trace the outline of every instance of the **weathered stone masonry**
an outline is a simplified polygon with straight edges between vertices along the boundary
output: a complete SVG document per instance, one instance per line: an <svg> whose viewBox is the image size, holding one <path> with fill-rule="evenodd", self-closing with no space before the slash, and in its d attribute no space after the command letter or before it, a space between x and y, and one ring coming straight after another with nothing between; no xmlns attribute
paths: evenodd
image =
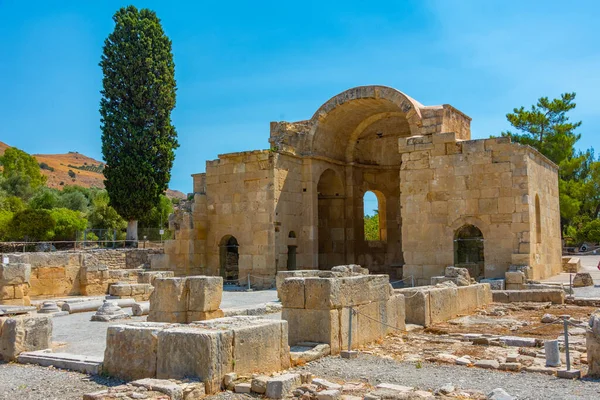
<svg viewBox="0 0 600 400"><path fill-rule="evenodd" d="M469 269L472 277L501 278L511 265L531 267L531 278L537 279L561 272L557 166L531 148L512 143L506 138L471 140L470 118L449 105L425 106L395 89L381 86L365 86L348 90L328 100L308 121L271 123L270 150L227 154L206 163L206 173L194 174L194 200L188 211L182 211L172 217L171 226L176 231L174 240L167 243L158 268L174 270L176 275L208 274L245 282L247 275L273 279L277 271L299 269L329 269L334 265L359 264L376 273L387 273L393 278L413 276L418 284L428 284L432 276L443 275L444 268L453 264ZM364 240L364 193L371 190L378 198L379 240Z"/></svg>

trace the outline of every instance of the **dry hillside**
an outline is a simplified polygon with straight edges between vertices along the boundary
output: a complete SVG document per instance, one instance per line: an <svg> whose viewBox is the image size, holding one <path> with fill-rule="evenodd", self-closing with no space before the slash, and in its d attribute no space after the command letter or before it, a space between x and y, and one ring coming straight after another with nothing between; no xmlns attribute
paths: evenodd
<svg viewBox="0 0 600 400"><path fill-rule="evenodd" d="M65 154L33 154L42 168L41 170L44 175L48 177L47 184L48 187L60 189L65 185L78 185L84 187L91 187L104 188L104 177L102 171L105 163L76 152L70 152ZM179 191L168 189L167 196L185 199L186 195ZM0 141L0 156L10 146Z"/></svg>

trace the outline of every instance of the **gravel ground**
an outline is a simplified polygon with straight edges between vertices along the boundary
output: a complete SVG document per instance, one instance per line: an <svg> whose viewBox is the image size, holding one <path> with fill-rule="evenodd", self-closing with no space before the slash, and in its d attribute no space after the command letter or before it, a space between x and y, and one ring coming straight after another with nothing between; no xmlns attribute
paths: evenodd
<svg viewBox="0 0 600 400"><path fill-rule="evenodd" d="M308 364L298 370L308 370L316 376L339 381L360 381L375 385L379 383L393 383L415 387L426 390L434 390L448 383L452 384L463 389L473 389L480 390L487 394L492 390L499 387L504 388L507 392L521 400L525 399L538 400L562 400L581 399L598 400L600 396L600 380L567 380L536 373L513 373L430 363L422 363L420 369L414 363L403 363L370 355L359 354L357 359L348 360L337 357L328 357Z"/></svg>
<svg viewBox="0 0 600 400"><path fill-rule="evenodd" d="M0 400L81 400L83 394L105 389L106 387L121 384L119 380L87 375L79 373L30 365L24 365L13 363L0 363Z"/></svg>

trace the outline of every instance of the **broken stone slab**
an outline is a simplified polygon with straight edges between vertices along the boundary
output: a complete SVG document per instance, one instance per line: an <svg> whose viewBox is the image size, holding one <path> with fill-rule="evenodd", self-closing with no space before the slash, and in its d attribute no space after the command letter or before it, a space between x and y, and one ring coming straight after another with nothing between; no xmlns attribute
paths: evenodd
<svg viewBox="0 0 600 400"><path fill-rule="evenodd" d="M487 395L487 400L517 400L517 398L509 394L502 388L497 388L493 390Z"/></svg>
<svg viewBox="0 0 600 400"><path fill-rule="evenodd" d="M276 399L281 399L287 396L291 391L294 387L300 385L301 382L299 374L286 374L274 377L268 380L265 395L266 393L266 397Z"/></svg>
<svg viewBox="0 0 600 400"><path fill-rule="evenodd" d="M205 395L204 385L199 382L188 382L174 381L155 379L141 379L123 385L112 387L108 389L84 395L83 400L90 400L145 399L152 400L198 400L202 399Z"/></svg>
<svg viewBox="0 0 600 400"><path fill-rule="evenodd" d="M321 378L313 378L311 383L317 385L317 387L322 388L326 390L340 390L342 387L342 385L335 383L329 381Z"/></svg>
<svg viewBox="0 0 600 400"><path fill-rule="evenodd" d="M31 272L31 265L24 263L11 263L7 264L0 264L0 286L25 284L30 282Z"/></svg>
<svg viewBox="0 0 600 400"><path fill-rule="evenodd" d="M244 383L239 383L235 384L234 389L235 393L251 393L251 383L243 382Z"/></svg>
<svg viewBox="0 0 600 400"><path fill-rule="evenodd" d="M505 363L500 363L499 368L501 370L517 372L520 371L521 367L522 367L521 363L515 362L503 362Z"/></svg>
<svg viewBox="0 0 600 400"><path fill-rule="evenodd" d="M19 355L17 359L20 364L33 364L47 367L52 366L56 368L71 370L87 374L96 375L101 373L103 360L102 357L96 357L83 355L79 355L67 353L53 353L51 349L28 352L24 352Z"/></svg>
<svg viewBox="0 0 600 400"><path fill-rule="evenodd" d="M479 360L474 363L475 368L476 367L477 367L485 369L499 369L499 362L496 360Z"/></svg>
<svg viewBox="0 0 600 400"><path fill-rule="evenodd" d="M528 367L523 367L522 370L526 372L533 372L540 373L548 375L556 375L556 369L554 368L539 366L530 366Z"/></svg>
<svg viewBox="0 0 600 400"><path fill-rule="evenodd" d="M31 306L13 305L8 305L0 304L0 317L5 316L12 316L19 315L28 314L36 310L36 307Z"/></svg>
<svg viewBox="0 0 600 400"><path fill-rule="evenodd" d="M577 369L573 369L569 370L565 369L557 370L557 374L558 378L567 379L580 379L581 377L581 371Z"/></svg>
<svg viewBox="0 0 600 400"><path fill-rule="evenodd" d="M135 316L141 316L148 315L150 308L150 303L148 302L142 302L138 303L135 303L132 307L132 314Z"/></svg>
<svg viewBox="0 0 600 400"><path fill-rule="evenodd" d="M91 321L107 322L116 320L121 319L126 319L131 317L126 313L117 305L116 301L104 300L103 304L91 318Z"/></svg>
<svg viewBox="0 0 600 400"><path fill-rule="evenodd" d="M329 344L317 343L305 342L301 342L296 345L290 347L290 352L291 360L293 365L304 364L318 359L329 355L331 350Z"/></svg>
<svg viewBox="0 0 600 400"><path fill-rule="evenodd" d="M251 391L258 394L265 394L266 392L267 385L269 377L265 376L258 376L254 378L253 378L251 382Z"/></svg>
<svg viewBox="0 0 600 400"><path fill-rule="evenodd" d="M511 336L503 336L499 338L500 342L507 346L514 347L536 347L538 342L535 338L530 338Z"/></svg>
<svg viewBox="0 0 600 400"><path fill-rule="evenodd" d="M325 391L318 392L317 395L317 400L336 400L340 399L342 393L338 390L323 390Z"/></svg>
<svg viewBox="0 0 600 400"><path fill-rule="evenodd" d="M467 366L472 364L473 363L471 360L464 357L460 357L455 360L456 365L458 365Z"/></svg>

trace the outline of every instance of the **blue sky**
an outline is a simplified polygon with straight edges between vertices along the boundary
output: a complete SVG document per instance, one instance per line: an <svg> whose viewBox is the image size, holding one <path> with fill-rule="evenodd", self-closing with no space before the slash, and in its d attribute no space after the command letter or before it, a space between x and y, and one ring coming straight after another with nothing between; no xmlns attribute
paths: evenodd
<svg viewBox="0 0 600 400"><path fill-rule="evenodd" d="M330 97L355 85L380 84L395 87L426 105L451 104L472 117L472 138L483 138L509 128L504 115L518 105L528 106L542 96L556 97L567 91L577 91L577 108L571 117L582 120L580 148L598 147L600 72L600 54L598 50L600 3L591 1L346 1L342 2L282 1L273 2L133 1L137 7L155 9L172 41L178 86L177 103L173 116L180 143L172 173L171 187L188 193L193 188L190 174L204 171L206 162L221 153L268 148L269 121L307 119ZM132 3L119 1L0 1L0 140L31 153L63 153L74 150L101 160L98 104L100 99L101 73L98 65L104 40L113 28L112 16L118 8Z"/></svg>

